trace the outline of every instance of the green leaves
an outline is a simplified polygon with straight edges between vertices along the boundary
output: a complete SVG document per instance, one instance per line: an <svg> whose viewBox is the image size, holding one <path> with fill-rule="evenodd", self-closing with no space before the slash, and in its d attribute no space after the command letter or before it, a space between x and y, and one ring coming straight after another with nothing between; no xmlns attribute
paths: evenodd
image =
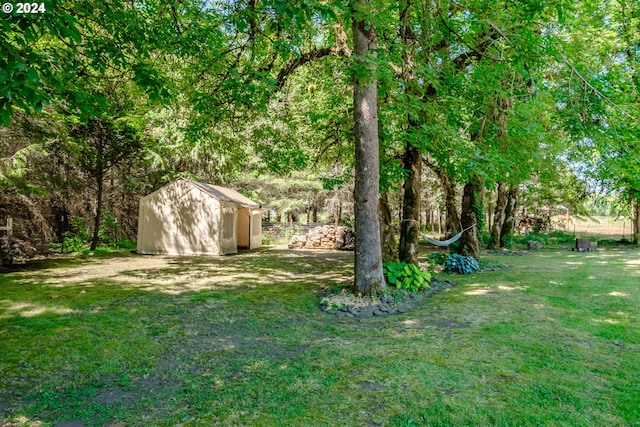
<svg viewBox="0 0 640 427"><path fill-rule="evenodd" d="M444 267L444 271L450 273L469 274L476 271L480 271L480 267L478 261L474 257L470 256L465 256L457 254L451 254L445 262Z"/></svg>
<svg viewBox="0 0 640 427"><path fill-rule="evenodd" d="M385 275L387 283L399 289L403 289L415 292L424 289L429 289L430 287L431 274L427 271L421 270L418 266L402 262L399 263L388 261L383 263L383 271Z"/></svg>

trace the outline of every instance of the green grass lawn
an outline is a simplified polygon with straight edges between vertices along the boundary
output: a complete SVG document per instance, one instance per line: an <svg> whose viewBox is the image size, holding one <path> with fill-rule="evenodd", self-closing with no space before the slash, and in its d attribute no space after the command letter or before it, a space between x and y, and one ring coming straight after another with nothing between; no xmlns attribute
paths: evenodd
<svg viewBox="0 0 640 427"><path fill-rule="evenodd" d="M640 250L608 248L591 253L574 253L564 249L543 250L524 256L487 255L484 259L508 265L504 270L451 277L461 285L436 294L410 313L391 317L355 320L326 315L318 307L320 290L345 280L352 271L352 253L316 253L269 249L227 257L164 259L155 257L119 256L44 262L36 268L0 275L0 425L48 425L71 419L74 425L146 426L150 425L327 426L640 426Z"/></svg>

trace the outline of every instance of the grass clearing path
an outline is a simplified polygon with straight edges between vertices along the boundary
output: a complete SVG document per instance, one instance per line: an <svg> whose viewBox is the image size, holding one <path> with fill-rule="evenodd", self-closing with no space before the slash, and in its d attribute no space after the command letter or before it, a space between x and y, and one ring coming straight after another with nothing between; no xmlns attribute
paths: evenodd
<svg viewBox="0 0 640 427"><path fill-rule="evenodd" d="M486 259L505 263L508 269L452 278L461 284L431 297L417 309L404 315L356 321L329 316L319 311L317 294L322 288L342 281L352 273L352 253L266 248L260 251L219 258L176 258L125 256L46 262L35 269L0 275L0 425L51 425L66 420L77 425L173 425L340 426L485 425L640 426L640 317L640 251L609 249L577 254L566 250L544 250L525 256L486 255Z"/></svg>

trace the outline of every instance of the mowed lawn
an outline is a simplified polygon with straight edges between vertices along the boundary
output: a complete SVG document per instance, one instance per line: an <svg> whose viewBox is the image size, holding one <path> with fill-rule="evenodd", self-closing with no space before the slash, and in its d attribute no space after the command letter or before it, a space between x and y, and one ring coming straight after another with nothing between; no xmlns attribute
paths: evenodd
<svg viewBox="0 0 640 427"><path fill-rule="evenodd" d="M487 255L483 258L507 265L505 269L466 276L445 276L460 285L434 295L412 312L392 317L356 320L331 317L317 308L322 288L343 286L352 271L352 253L295 251L268 249L221 258L170 258L117 255L109 257L51 261L24 270L0 275L0 425L209 426L640 426L640 250L610 248L591 253L575 253L565 249L548 249L521 256Z"/></svg>

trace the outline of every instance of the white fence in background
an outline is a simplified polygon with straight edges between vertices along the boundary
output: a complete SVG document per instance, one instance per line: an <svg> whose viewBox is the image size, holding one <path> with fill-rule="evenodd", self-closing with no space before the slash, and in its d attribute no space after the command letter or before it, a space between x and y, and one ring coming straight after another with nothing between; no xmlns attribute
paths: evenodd
<svg viewBox="0 0 640 427"><path fill-rule="evenodd" d="M10 236L12 235L13 229L13 222L11 217L7 217L5 221L5 225L4 226L0 226L0 231L6 231L7 235Z"/></svg>

